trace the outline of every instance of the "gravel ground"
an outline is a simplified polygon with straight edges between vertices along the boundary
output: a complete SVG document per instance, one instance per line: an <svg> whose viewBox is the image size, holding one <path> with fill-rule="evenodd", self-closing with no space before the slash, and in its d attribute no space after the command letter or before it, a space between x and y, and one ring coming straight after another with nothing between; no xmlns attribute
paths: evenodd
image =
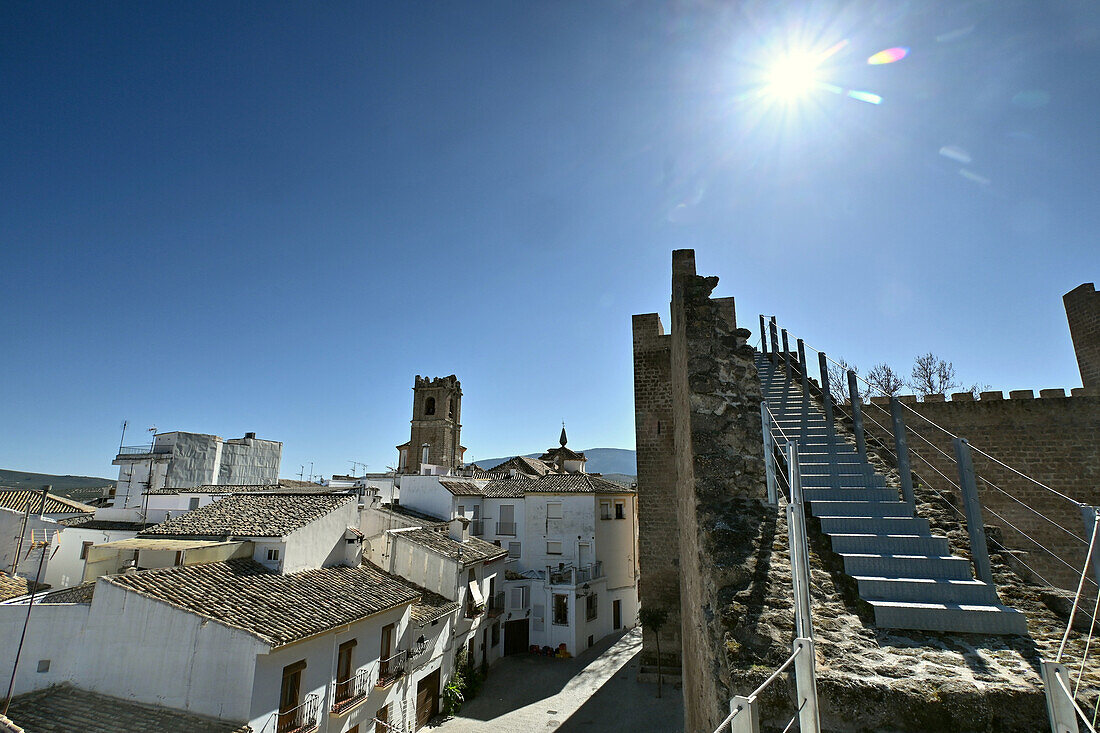
<svg viewBox="0 0 1100 733"><path fill-rule="evenodd" d="M656 684L637 682L641 637L639 628L604 639L576 658L564 660L528 655L508 656L492 669L477 698L467 703L457 716L436 727L441 733L494 732L492 733L557 731L576 733L583 731L657 731L672 733L683 730L683 704L681 692L667 684L663 686L661 699L656 698Z"/></svg>

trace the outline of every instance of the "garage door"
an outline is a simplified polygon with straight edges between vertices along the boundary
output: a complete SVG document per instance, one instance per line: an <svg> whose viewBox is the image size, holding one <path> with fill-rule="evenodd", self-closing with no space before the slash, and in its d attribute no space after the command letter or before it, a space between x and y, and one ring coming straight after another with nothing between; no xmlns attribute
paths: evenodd
<svg viewBox="0 0 1100 733"><path fill-rule="evenodd" d="M416 710L416 725L417 729L427 725L429 721L439 713L440 669L420 680L417 687Z"/></svg>

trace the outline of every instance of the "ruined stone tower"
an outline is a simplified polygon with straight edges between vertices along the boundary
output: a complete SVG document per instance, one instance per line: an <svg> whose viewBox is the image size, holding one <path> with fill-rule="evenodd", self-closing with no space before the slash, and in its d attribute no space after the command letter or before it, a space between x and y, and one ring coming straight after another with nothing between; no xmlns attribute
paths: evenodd
<svg viewBox="0 0 1100 733"><path fill-rule="evenodd" d="M398 446L398 471L402 473L419 474L426 464L452 471L462 465L464 448L460 445L461 385L455 375L431 379L417 375L414 382L413 416L411 422L411 436L409 442Z"/></svg>
<svg viewBox="0 0 1100 733"><path fill-rule="evenodd" d="M1063 298L1072 339L1082 379L1082 383L1085 388L1100 389L1100 294L1096 291L1093 283L1085 283L1066 294Z"/></svg>

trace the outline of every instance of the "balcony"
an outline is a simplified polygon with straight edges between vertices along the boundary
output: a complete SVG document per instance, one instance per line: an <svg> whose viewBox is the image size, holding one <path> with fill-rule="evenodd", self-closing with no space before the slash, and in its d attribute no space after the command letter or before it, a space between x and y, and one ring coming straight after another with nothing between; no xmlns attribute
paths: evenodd
<svg viewBox="0 0 1100 733"><path fill-rule="evenodd" d="M568 565L558 569L548 568L548 575L551 585L567 585L572 586L584 584L602 576L602 561L598 561L581 567Z"/></svg>
<svg viewBox="0 0 1100 733"><path fill-rule="evenodd" d="M516 522L496 522L496 534L499 536L516 536Z"/></svg>
<svg viewBox="0 0 1100 733"><path fill-rule="evenodd" d="M171 454L173 445L142 445L140 446L123 446L119 448L118 456L127 456L156 454Z"/></svg>
<svg viewBox="0 0 1100 733"><path fill-rule="evenodd" d="M320 697L315 694L308 694L300 705L294 708L277 713L276 733L304 733L314 730L318 727L318 711L320 707Z"/></svg>
<svg viewBox="0 0 1100 733"><path fill-rule="evenodd" d="M330 710L330 715L335 716L346 714L366 700L369 690L369 684L370 676L368 668L363 668L352 677L346 680L335 682L335 695L333 704Z"/></svg>
<svg viewBox="0 0 1100 733"><path fill-rule="evenodd" d="M378 679L374 686L377 688L384 688L393 684L396 680L405 675L408 663L407 654L406 650L400 650L392 656L380 662Z"/></svg>
<svg viewBox="0 0 1100 733"><path fill-rule="evenodd" d="M492 617L500 616L505 610L505 591L501 591L496 593L488 599L487 608L488 615Z"/></svg>

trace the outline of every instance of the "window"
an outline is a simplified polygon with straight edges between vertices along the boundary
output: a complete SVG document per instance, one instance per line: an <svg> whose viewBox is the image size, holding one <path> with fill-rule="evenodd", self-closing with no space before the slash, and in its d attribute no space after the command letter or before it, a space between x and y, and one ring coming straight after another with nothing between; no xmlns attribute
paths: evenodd
<svg viewBox="0 0 1100 733"><path fill-rule="evenodd" d="M93 545L93 542L87 541L82 543L79 558L86 560L89 548Z"/></svg>
<svg viewBox="0 0 1100 733"><path fill-rule="evenodd" d="M562 505L559 501L554 503L549 503L546 505L547 511L547 520L562 519Z"/></svg>
<svg viewBox="0 0 1100 733"><path fill-rule="evenodd" d="M352 679L353 675L353 652L358 640L353 639L339 645L338 650L337 670L335 699L337 703L350 699L355 693Z"/></svg>
<svg viewBox="0 0 1100 733"><path fill-rule="evenodd" d="M589 622L597 618L598 603L597 600L597 594L591 592L586 598L586 617Z"/></svg>
<svg viewBox="0 0 1100 733"><path fill-rule="evenodd" d="M494 623L491 630L491 646L496 648L499 644L500 640L500 623Z"/></svg>
<svg viewBox="0 0 1100 733"><path fill-rule="evenodd" d="M189 511L193 511L199 507L200 497L190 497L188 507Z"/></svg>
<svg viewBox="0 0 1100 733"><path fill-rule="evenodd" d="M611 501L600 501L600 520L611 520Z"/></svg>
<svg viewBox="0 0 1100 733"><path fill-rule="evenodd" d="M425 404L424 415L435 415L436 411L436 401L434 397L426 397Z"/></svg>
<svg viewBox="0 0 1100 733"><path fill-rule="evenodd" d="M454 419L455 415L454 408L454 402L453 398L448 398L448 418Z"/></svg>
<svg viewBox="0 0 1100 733"><path fill-rule="evenodd" d="M554 594L553 599L553 618L552 623L556 625L568 625L568 616L569 596L566 594Z"/></svg>
<svg viewBox="0 0 1100 733"><path fill-rule="evenodd" d="M546 555L562 555L562 541L547 541L546 546Z"/></svg>
<svg viewBox="0 0 1100 733"><path fill-rule="evenodd" d="M407 449L401 449L399 453L399 469L403 470L407 467L408 451Z"/></svg>
<svg viewBox="0 0 1100 733"><path fill-rule="evenodd" d="M51 660L47 659L43 659L38 661L37 668L37 673L45 673L50 671Z"/></svg>
<svg viewBox="0 0 1100 733"><path fill-rule="evenodd" d="M389 722L389 703L376 711L375 720L375 733L389 733L390 729Z"/></svg>
<svg viewBox="0 0 1100 733"><path fill-rule="evenodd" d="M296 716L295 712L301 702L300 695L300 689L302 673L306 666L306 660L301 660L283 668L280 694L279 713L276 729L277 733L292 730L296 727Z"/></svg>
<svg viewBox="0 0 1100 733"><path fill-rule="evenodd" d="M511 608L516 609L521 609L525 608L529 605L530 597L530 588L527 586L519 586L511 588Z"/></svg>
<svg viewBox="0 0 1100 733"><path fill-rule="evenodd" d="M430 445L426 443L422 446L421 464L427 464L429 461L429 457Z"/></svg>
<svg viewBox="0 0 1100 733"><path fill-rule="evenodd" d="M381 679L389 674L390 666L390 658L393 653L393 640L395 628L395 624L388 624L381 630L379 675Z"/></svg>
<svg viewBox="0 0 1100 733"><path fill-rule="evenodd" d="M513 558L519 558L521 555L521 542L508 542L508 557Z"/></svg>
<svg viewBox="0 0 1100 733"><path fill-rule="evenodd" d="M457 505L456 518L465 516L465 509L464 505L459 504L461 505Z"/></svg>
<svg viewBox="0 0 1100 733"><path fill-rule="evenodd" d="M280 552L279 548L268 548L266 552L266 557L268 561L277 562L280 558Z"/></svg>
<svg viewBox="0 0 1100 733"><path fill-rule="evenodd" d="M615 519L625 519L625 506L624 502L620 501L615 501Z"/></svg>
<svg viewBox="0 0 1100 733"><path fill-rule="evenodd" d="M657 435L661 435L662 431L662 427L661 420L660 422L658 419L656 429L657 427Z"/></svg>

